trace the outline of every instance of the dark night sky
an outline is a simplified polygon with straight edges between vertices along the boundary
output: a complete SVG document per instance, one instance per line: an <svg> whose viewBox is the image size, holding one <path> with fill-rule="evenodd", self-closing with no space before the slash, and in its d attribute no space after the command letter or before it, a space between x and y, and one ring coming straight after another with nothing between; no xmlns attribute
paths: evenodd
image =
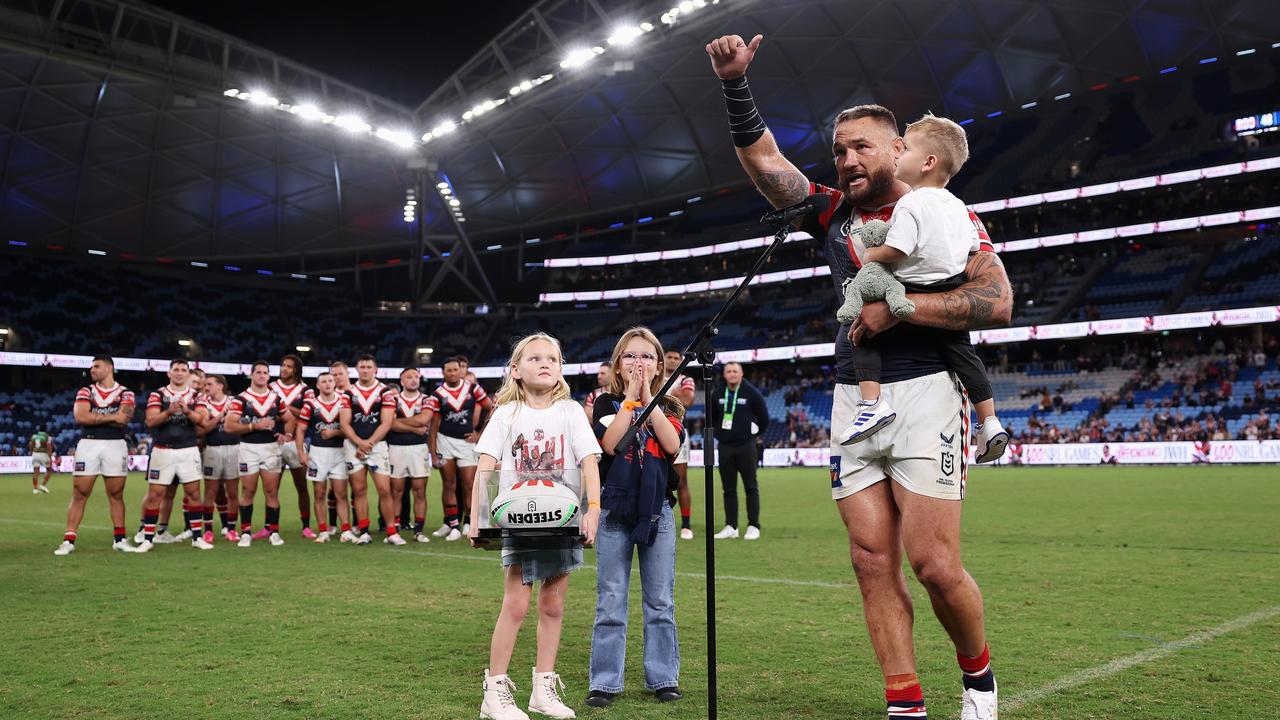
<svg viewBox="0 0 1280 720"><path fill-rule="evenodd" d="M242 39L384 97L415 107L485 44L533 4L523 2L345 2L330 4L292 0L219 0L215 2L193 2L189 0L153 0L154 5Z"/></svg>

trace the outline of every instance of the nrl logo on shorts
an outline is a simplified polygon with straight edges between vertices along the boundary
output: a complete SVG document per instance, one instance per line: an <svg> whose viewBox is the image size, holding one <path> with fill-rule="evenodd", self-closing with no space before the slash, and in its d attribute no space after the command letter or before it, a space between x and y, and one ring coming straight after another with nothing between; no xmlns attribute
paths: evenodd
<svg viewBox="0 0 1280 720"><path fill-rule="evenodd" d="M943 474L949 476L953 474L954 470L954 456L951 452L941 452L940 461L940 468ZM950 484L949 480L946 484Z"/></svg>

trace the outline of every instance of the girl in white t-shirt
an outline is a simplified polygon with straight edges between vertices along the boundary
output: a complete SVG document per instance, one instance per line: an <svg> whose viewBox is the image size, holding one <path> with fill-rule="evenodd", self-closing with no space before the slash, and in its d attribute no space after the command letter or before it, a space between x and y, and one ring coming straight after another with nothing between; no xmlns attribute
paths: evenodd
<svg viewBox="0 0 1280 720"><path fill-rule="evenodd" d="M531 477L573 481L578 473L587 498L587 510L579 524L587 546L594 542L600 509L600 485L597 464L601 449L580 406L573 401L562 373L562 353L557 339L540 333L521 339L513 349L506 379L496 397L497 407L476 445L479 461L472 505L471 538L478 535L480 499L491 473L500 465L499 486L504 488ZM563 684L554 671L569 573L583 565L583 553L580 547L572 549L522 550L503 548L504 598L491 641L489 664L485 674L481 717L496 720L529 720L513 699L514 686L507 674L517 635L527 613L535 581L542 580L538 595L537 661L533 671L529 710L559 719L576 717L558 696Z"/></svg>

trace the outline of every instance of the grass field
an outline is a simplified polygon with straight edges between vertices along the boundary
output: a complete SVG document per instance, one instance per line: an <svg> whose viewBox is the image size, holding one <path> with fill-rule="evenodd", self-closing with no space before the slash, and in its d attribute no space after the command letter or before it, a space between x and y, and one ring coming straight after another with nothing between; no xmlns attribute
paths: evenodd
<svg viewBox="0 0 1280 720"><path fill-rule="evenodd" d="M441 541L407 547L316 545L300 540L291 489L283 490L286 545L196 551L184 545L159 546L147 556L112 554L105 499L97 487L74 556L53 557L63 526L70 478L55 476L52 495L31 496L27 477L0 479L0 626L0 718L476 718L489 637L501 597L497 555ZM1256 467L978 469L971 474L964 526L966 565L982 586L1004 720L1111 718L1280 718L1280 468ZM722 718L883 718L882 685L864 629L844 535L830 499L824 469L767 471L762 480L764 539L718 542L719 713ZM585 718L706 718L705 597L701 473L694 471L697 541L679 543L677 594L685 701L661 706L643 691L638 594L633 586L627 692L611 709L584 706L595 572L584 568L571 581L558 670L567 684L566 700ZM953 651L914 579L920 673L932 719L957 717L959 682ZM512 672L524 703L535 651L532 621L517 646ZM143 481L133 476L128 485L128 520L134 526ZM438 485L433 477L430 519L439 524Z"/></svg>

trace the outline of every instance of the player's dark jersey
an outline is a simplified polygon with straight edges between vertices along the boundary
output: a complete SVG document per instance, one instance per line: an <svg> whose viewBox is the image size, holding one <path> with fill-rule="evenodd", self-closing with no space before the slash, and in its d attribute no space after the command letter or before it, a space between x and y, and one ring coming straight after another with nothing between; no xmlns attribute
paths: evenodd
<svg viewBox="0 0 1280 720"><path fill-rule="evenodd" d="M269 388L280 396L285 403L295 414L300 411L306 399L314 396L314 391L304 383L300 381L292 385L285 385L278 379L269 384ZM284 432L284 426L283 421L277 424L276 432Z"/></svg>
<svg viewBox="0 0 1280 720"><path fill-rule="evenodd" d="M340 413L342 409L350 407L350 398L345 395L337 394L332 402L326 403L319 396L313 395L305 399L299 411L299 422L305 423L311 438L311 447L340 448L344 444L342 435L326 439L321 436L321 430L340 430Z"/></svg>
<svg viewBox="0 0 1280 720"><path fill-rule="evenodd" d="M865 222L876 219L888 222L892 216L893 205L870 210L852 208L840 190L817 184L810 183L810 194L824 194L832 199L829 209L818 215L808 215L799 228L823 243L838 301L843 304L844 296L842 286L846 279L854 277L861 266L861 255L867 252L856 232ZM876 336L876 342L881 354L882 366L881 382L888 383L906 380L948 370L941 348L961 336L966 335L965 331L947 331L903 322ZM856 384L857 380L852 354L852 345L848 339L849 325L841 325L835 340L836 382L840 384ZM924 286L907 285L908 290L914 292L938 292L953 289L966 281L962 273L945 281ZM970 210L970 217L978 227L982 251L994 251L990 239L975 214Z"/></svg>
<svg viewBox="0 0 1280 720"><path fill-rule="evenodd" d="M90 412L97 415L109 415L118 412L125 406L134 406L136 402L134 393L118 383L108 391L95 384L83 387L77 393L75 403L88 403ZM120 440L125 439L125 427L118 425L82 425L82 438L89 439Z"/></svg>
<svg viewBox="0 0 1280 720"><path fill-rule="evenodd" d="M255 394L252 389L248 389L232 398L232 411L241 413L241 423L250 424L260 419L269 418L276 422L285 412L286 405L279 395L269 389L262 395ZM242 436L242 442L259 444L276 442L276 430L250 430Z"/></svg>
<svg viewBox="0 0 1280 720"><path fill-rule="evenodd" d="M474 431L473 417L488 397L484 390L479 384L464 381L456 388L450 388L442 384L436 388L430 399L431 409L439 414L440 420L439 433L457 439L464 439Z"/></svg>
<svg viewBox="0 0 1280 720"><path fill-rule="evenodd" d="M381 424L381 409L386 408L395 408L396 392L379 381L371 388L363 388L358 382L352 384L347 393L351 411L351 425L355 433L363 439L369 439Z"/></svg>
<svg viewBox="0 0 1280 720"><path fill-rule="evenodd" d="M422 413L429 409L430 396L418 392L415 397L410 398L402 391L396 397L396 419L403 419L413 417ZM419 445L428 443L426 436L411 432L402 432L393 430L387 434L387 441L389 445Z"/></svg>
<svg viewBox="0 0 1280 720"><path fill-rule="evenodd" d="M210 417L219 419L218 425L204 436L205 446L217 446L236 445L240 443L240 437L226 431L225 426L225 415L231 410L233 398L225 395L221 402L217 402L208 396L202 396L200 403Z"/></svg>
<svg viewBox="0 0 1280 720"><path fill-rule="evenodd" d="M197 431L188 413L194 411L198 403L195 391L191 387L178 392L171 385L149 393L146 407L147 411L155 410L164 411L174 402L181 403L188 412L172 415L162 424L152 429L153 448L164 448L179 449L197 446Z"/></svg>

